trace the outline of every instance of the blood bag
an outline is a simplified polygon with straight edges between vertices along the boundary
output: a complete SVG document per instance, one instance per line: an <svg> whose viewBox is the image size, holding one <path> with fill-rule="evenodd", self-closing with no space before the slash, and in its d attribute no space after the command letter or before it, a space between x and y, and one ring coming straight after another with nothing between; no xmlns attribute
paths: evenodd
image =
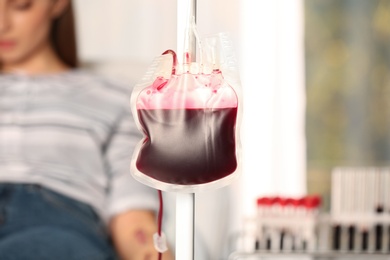
<svg viewBox="0 0 390 260"><path fill-rule="evenodd" d="M131 98L131 103L133 115L139 129L145 135L134 151L131 167L132 174L139 181L154 188L167 191L175 191L192 192L209 187L220 187L229 183L237 174L240 168L240 159L239 122L241 110L240 89L236 65L231 49L231 43L225 33L202 40L200 48L200 62L192 62L190 55L186 56L183 64L178 64L175 51L169 50L155 60L139 84L134 88Z"/></svg>

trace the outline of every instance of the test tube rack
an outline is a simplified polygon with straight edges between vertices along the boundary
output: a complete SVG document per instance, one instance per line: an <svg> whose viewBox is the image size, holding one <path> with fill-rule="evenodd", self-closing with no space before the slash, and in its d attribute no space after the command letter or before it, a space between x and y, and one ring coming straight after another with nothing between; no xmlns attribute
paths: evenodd
<svg viewBox="0 0 390 260"><path fill-rule="evenodd" d="M337 167L332 172L331 211L330 211L332 231L331 236L332 243L331 250L338 250L356 252L375 252L390 253L390 168L365 167Z"/></svg>
<svg viewBox="0 0 390 260"><path fill-rule="evenodd" d="M367 256L365 259L390 259L390 168L381 168L373 167L365 168L337 167L331 171L331 204L330 213L321 211L321 198L317 196L307 196L300 198L272 197L261 197L257 199L257 213L254 219L249 220L252 224L249 232L244 231L245 241L250 241L251 246L245 246L238 250L238 253L254 253L266 255L273 254L289 254L293 255L302 254L309 256L317 255L319 257L333 256L350 254Z"/></svg>

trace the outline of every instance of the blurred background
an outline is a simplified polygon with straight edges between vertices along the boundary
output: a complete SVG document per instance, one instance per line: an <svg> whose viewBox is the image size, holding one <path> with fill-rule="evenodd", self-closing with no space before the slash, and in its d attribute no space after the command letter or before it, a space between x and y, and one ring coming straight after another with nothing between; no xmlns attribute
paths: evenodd
<svg viewBox="0 0 390 260"><path fill-rule="evenodd" d="M330 171L333 167L341 165L356 166L388 166L390 157L390 133L389 129L390 117L390 19L390 1L386 0L361 1L345 0L340 1L334 0L327 1L315 0L305 2L305 30L306 94L307 98L306 117L307 160L308 174L308 192L318 192L328 195L330 186Z"/></svg>
<svg viewBox="0 0 390 260"><path fill-rule="evenodd" d="M339 166L358 167L369 166L382 167L390 163L390 0L384 0L255 0L198 0L197 24L200 35L228 32L234 44L239 65L244 101L244 111L241 132L243 151L243 169L240 177L233 185L214 191L197 194L196 210L198 259L225 259L234 248L233 243L250 219L257 215L256 199L262 196L283 196L296 197L318 193L322 200L321 211L329 211L331 207L331 174L334 168ZM153 59L168 49L176 49L177 0L75 0L78 41L81 61L85 66L123 81L132 86L140 79ZM174 213L174 194L165 194L168 206L166 230L174 244Z"/></svg>

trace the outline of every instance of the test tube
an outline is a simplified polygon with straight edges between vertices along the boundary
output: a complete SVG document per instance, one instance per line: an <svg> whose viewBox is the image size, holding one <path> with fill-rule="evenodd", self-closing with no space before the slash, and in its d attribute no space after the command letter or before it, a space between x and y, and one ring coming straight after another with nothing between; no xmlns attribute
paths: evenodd
<svg viewBox="0 0 390 260"><path fill-rule="evenodd" d="M298 234L299 234L297 225L290 225L289 228L289 235L287 239L287 248L293 251L297 250L297 245L296 243ZM298 200L294 198L290 197L286 199L286 207L289 214L292 218L297 219L299 215L298 216L299 212L297 208L297 204Z"/></svg>
<svg viewBox="0 0 390 260"><path fill-rule="evenodd" d="M302 225L296 225L298 226L294 227L294 231L293 246L294 250L298 250L299 251L304 250L303 245L303 240L302 236L303 232L303 228ZM303 200L302 198L299 198L292 200L293 205L295 214L295 216L299 218L299 217L303 216L303 208L302 206Z"/></svg>
<svg viewBox="0 0 390 260"><path fill-rule="evenodd" d="M341 203L342 205L341 196L341 169L337 168L333 170L332 175L332 183L331 204L331 213L333 217L337 219L340 216L341 212ZM339 223L334 223L334 220L332 220L332 232L331 241L332 249L335 250L339 250L340 248L341 231L341 227Z"/></svg>
<svg viewBox="0 0 390 260"><path fill-rule="evenodd" d="M341 238L342 228L340 224L337 224L333 226L332 243L332 249L335 250L340 250L341 246Z"/></svg>
<svg viewBox="0 0 390 260"><path fill-rule="evenodd" d="M383 250L385 252L390 253L390 225L389 221L390 217L390 172L389 168L385 168L383 171L384 179L384 206L384 213L386 217L387 221L385 227L386 227L384 233L384 238L383 245L384 243Z"/></svg>
<svg viewBox="0 0 390 260"><path fill-rule="evenodd" d="M377 202L377 198L376 173L376 169L373 167L366 169L367 182L366 187L367 185L367 191L366 195L368 199L367 203L366 214L368 216L372 216L372 218L367 221L368 231L368 236L367 240L368 240L367 250L370 252L374 252L375 248L375 219L376 215L375 210L375 206Z"/></svg>
<svg viewBox="0 0 390 260"><path fill-rule="evenodd" d="M269 197L264 196L257 199L257 217L258 215L257 224L257 234L255 244L255 249L267 249L267 239L269 239L269 233L270 225L269 227L270 208L271 202Z"/></svg>
<svg viewBox="0 0 390 260"><path fill-rule="evenodd" d="M286 237L286 232L284 228L281 228L280 230L279 243L279 247L280 251L284 250L285 246L284 241Z"/></svg>
<svg viewBox="0 0 390 260"><path fill-rule="evenodd" d="M343 206L343 214L350 219L353 214L354 206L353 201L354 203L354 187L355 189L354 180L354 168L344 168L343 175L342 186L344 187L343 192L344 190L343 201L344 201ZM342 227L341 234L341 243L340 248L343 250L349 250L349 243L353 238L354 223L350 220L349 223L344 223Z"/></svg>
<svg viewBox="0 0 390 260"><path fill-rule="evenodd" d="M361 192L361 186L362 184L359 172L356 168L352 168L354 169L351 169L351 190L352 194L351 205L351 210L350 214L353 215L361 213L360 207L361 197L360 198ZM357 247L357 239L358 237L357 232L358 228L358 224L355 220L348 228L348 250L350 251L354 251Z"/></svg>
<svg viewBox="0 0 390 260"><path fill-rule="evenodd" d="M276 224L271 226L270 231L270 249L273 251L279 251L280 246L278 242L279 240L280 242L280 231ZM280 197L276 196L277 197L271 197L270 200L270 204L271 214L273 215L270 215L271 219L269 220L280 217L281 213L280 201Z"/></svg>
<svg viewBox="0 0 390 260"><path fill-rule="evenodd" d="M305 199L305 204L308 215L311 219L309 228L308 233L307 242L308 240L308 250L313 251L317 249L318 243L316 233L316 218L319 212L319 210L321 203L321 198L318 196L307 196Z"/></svg>
<svg viewBox="0 0 390 260"><path fill-rule="evenodd" d="M375 178L376 197L376 202L375 213L378 217L382 216L383 212L384 211L382 197L383 199L381 180L382 182L382 175L381 170L380 172L377 168L374 174ZM382 251L383 228L383 222L382 224L380 220L378 220L374 227L375 231L375 251Z"/></svg>
<svg viewBox="0 0 390 260"><path fill-rule="evenodd" d="M350 225L348 228L348 249L349 251L353 251L355 247L355 241L356 229L355 225Z"/></svg>
<svg viewBox="0 0 390 260"><path fill-rule="evenodd" d="M367 245L369 244L368 237L369 233L368 228L364 227L361 234L361 251L363 251L363 252L367 251L369 246Z"/></svg>
<svg viewBox="0 0 390 260"><path fill-rule="evenodd" d="M282 197L279 197L277 203L279 204L280 210L279 217L280 217L282 221L283 222L278 224L282 226L279 226L279 247L280 251L284 250L286 245L284 244L286 237L286 227L288 224L288 215L289 213L286 207L287 202L286 198Z"/></svg>

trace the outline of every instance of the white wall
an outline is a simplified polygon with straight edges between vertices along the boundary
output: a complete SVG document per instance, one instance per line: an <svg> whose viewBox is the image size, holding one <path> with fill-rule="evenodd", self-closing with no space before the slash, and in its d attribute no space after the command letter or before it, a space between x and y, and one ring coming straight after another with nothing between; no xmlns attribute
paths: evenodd
<svg viewBox="0 0 390 260"><path fill-rule="evenodd" d="M169 48L174 48L176 43L175 32L176 34L176 1L172 0L157 1L153 0L75 0L75 4L77 12L79 35L80 55L83 60L125 60L129 59L138 60L150 60L157 55Z"/></svg>

